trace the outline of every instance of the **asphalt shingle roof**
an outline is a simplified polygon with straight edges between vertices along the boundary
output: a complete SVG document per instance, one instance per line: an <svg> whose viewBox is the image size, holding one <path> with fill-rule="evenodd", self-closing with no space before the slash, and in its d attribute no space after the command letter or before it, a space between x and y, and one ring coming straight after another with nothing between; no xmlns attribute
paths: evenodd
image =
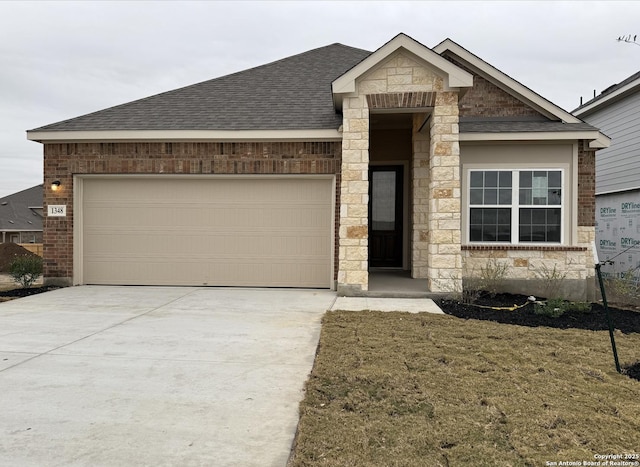
<svg viewBox="0 0 640 467"><path fill-rule="evenodd" d="M41 214L43 203L43 185L38 185L31 188L0 198L0 231L40 231L43 227L43 220ZM39 208L40 213L35 209L30 208Z"/></svg>
<svg viewBox="0 0 640 467"><path fill-rule="evenodd" d="M577 108L572 111L575 112L585 107L606 97L614 92L630 83L634 82L640 78L640 72L637 72L619 83L610 86L604 90L597 96L586 102Z"/></svg>
<svg viewBox="0 0 640 467"><path fill-rule="evenodd" d="M110 108L75 118L37 128L31 131L155 130L264 130L337 129L342 122L341 116L336 113L332 99L331 82L367 57L371 52L338 44L332 44L261 66Z"/></svg>
<svg viewBox="0 0 640 467"><path fill-rule="evenodd" d="M460 133L502 133L525 132L560 132L583 131L598 131L598 129L586 123L566 123L554 121L478 121L474 122L468 121L459 123L459 129Z"/></svg>

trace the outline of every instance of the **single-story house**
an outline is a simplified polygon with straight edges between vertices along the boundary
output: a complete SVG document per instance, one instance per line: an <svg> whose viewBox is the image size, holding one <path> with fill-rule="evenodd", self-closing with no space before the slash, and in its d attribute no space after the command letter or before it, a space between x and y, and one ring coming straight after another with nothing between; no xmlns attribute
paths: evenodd
<svg viewBox="0 0 640 467"><path fill-rule="evenodd" d="M619 82L610 86L592 99L584 103L572 112L576 116L597 127L612 139L610 146L599 152L596 162L596 245L600 260L613 259L614 263L603 266L603 274L616 276L630 274L638 280L640 273L640 71Z"/></svg>
<svg viewBox="0 0 640 467"><path fill-rule="evenodd" d="M45 205L48 209L44 230L45 281L67 284L122 284L306 287L332 288L345 295L369 294L369 276L380 269L406 271L430 292L461 292L464 276L478 274L489 260L501 261L509 268L508 283L527 289L541 267L556 267L582 296L593 281L595 152L610 142L606 136L447 38L432 49L401 33L373 52L335 43L262 66L28 131L28 139L44 144Z"/></svg>
<svg viewBox="0 0 640 467"><path fill-rule="evenodd" d="M0 199L0 243L42 243L43 231L43 185L41 184L1 198Z"/></svg>

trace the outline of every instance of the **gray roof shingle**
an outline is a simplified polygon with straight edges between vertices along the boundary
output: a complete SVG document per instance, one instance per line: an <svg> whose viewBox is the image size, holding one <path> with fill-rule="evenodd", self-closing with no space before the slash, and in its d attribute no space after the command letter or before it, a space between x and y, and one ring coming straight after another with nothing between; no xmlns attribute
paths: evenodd
<svg viewBox="0 0 640 467"><path fill-rule="evenodd" d="M28 189L0 198L0 231L42 231L43 225L42 211L43 203L43 185L38 185Z"/></svg>
<svg viewBox="0 0 640 467"><path fill-rule="evenodd" d="M460 133L503 133L526 132L561 132L584 131L598 131L598 129L586 123L566 123L554 121L468 121L459 123L459 129Z"/></svg>
<svg viewBox="0 0 640 467"><path fill-rule="evenodd" d="M634 82L640 78L640 71L635 73L619 83L610 86L604 90L597 96L589 100L572 111L574 113L581 109L605 98L614 92L630 83Z"/></svg>
<svg viewBox="0 0 640 467"><path fill-rule="evenodd" d="M368 56L371 52L338 44L333 44L254 68L142 99L71 119L37 128L30 131L155 130L264 130L337 129L343 120L336 112L332 101L331 82Z"/></svg>

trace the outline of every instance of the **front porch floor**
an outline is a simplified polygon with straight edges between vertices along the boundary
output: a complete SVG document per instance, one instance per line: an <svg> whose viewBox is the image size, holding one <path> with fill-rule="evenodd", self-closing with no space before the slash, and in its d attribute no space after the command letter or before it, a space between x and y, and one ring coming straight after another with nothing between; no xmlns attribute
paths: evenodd
<svg viewBox="0 0 640 467"><path fill-rule="evenodd" d="M433 298L440 294L435 294L428 291L426 279L412 279L409 271L397 269L373 268L369 270L369 290L363 294L369 297L392 298Z"/></svg>

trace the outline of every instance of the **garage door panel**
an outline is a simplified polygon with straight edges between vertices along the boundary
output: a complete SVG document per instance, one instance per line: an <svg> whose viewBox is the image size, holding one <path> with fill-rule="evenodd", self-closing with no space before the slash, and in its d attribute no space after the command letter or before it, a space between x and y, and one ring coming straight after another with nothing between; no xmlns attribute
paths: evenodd
<svg viewBox="0 0 640 467"><path fill-rule="evenodd" d="M264 262L257 264L250 258L243 259L221 260L215 265L206 265L198 258L185 258L170 264L151 257L147 262L144 258L133 257L126 260L114 261L107 258L93 261L90 266L100 284L119 285L124 283L130 285L176 285L265 286L257 283L248 283L247 278L258 275L269 277L269 286L290 287L317 287L317 276L327 271L324 263L313 263L287 262L277 258L271 265ZM199 282L195 282L194 277L199 278Z"/></svg>
<svg viewBox="0 0 640 467"><path fill-rule="evenodd" d="M332 211L333 197L331 179L117 179L84 179L83 200L83 283L159 285L213 285L329 287L331 280Z"/></svg>
<svg viewBox="0 0 640 467"><path fill-rule="evenodd" d="M89 230L93 225L104 229L104 221L109 220L108 226L146 229L150 227L163 227L177 229L193 225L192 219L197 218L201 219L201 228L215 227L230 230L243 227L250 228L255 227L280 230L291 228L298 230L315 230L321 228L329 229L331 224L330 207L324 206L320 207L306 206L299 208L305 210L293 211L291 205L271 207L264 205L252 207L209 207L173 206L169 208L147 207L132 206L128 204L115 205L108 207L98 206L94 203L85 205L86 211L84 222Z"/></svg>
<svg viewBox="0 0 640 467"><path fill-rule="evenodd" d="M294 235L290 233L272 230L256 234L239 234L234 231L214 234L205 233L201 235L176 229L170 231L149 233L139 229L126 235L118 231L102 232L86 235L84 249L95 253L84 257L99 256L111 257L119 254L149 257L169 253L176 256L195 255L204 260L214 261L218 257L253 257L258 256L266 258L288 257L313 258L324 261L330 253L329 245L324 237L311 232ZM179 241L170 238L168 234L178 236Z"/></svg>

